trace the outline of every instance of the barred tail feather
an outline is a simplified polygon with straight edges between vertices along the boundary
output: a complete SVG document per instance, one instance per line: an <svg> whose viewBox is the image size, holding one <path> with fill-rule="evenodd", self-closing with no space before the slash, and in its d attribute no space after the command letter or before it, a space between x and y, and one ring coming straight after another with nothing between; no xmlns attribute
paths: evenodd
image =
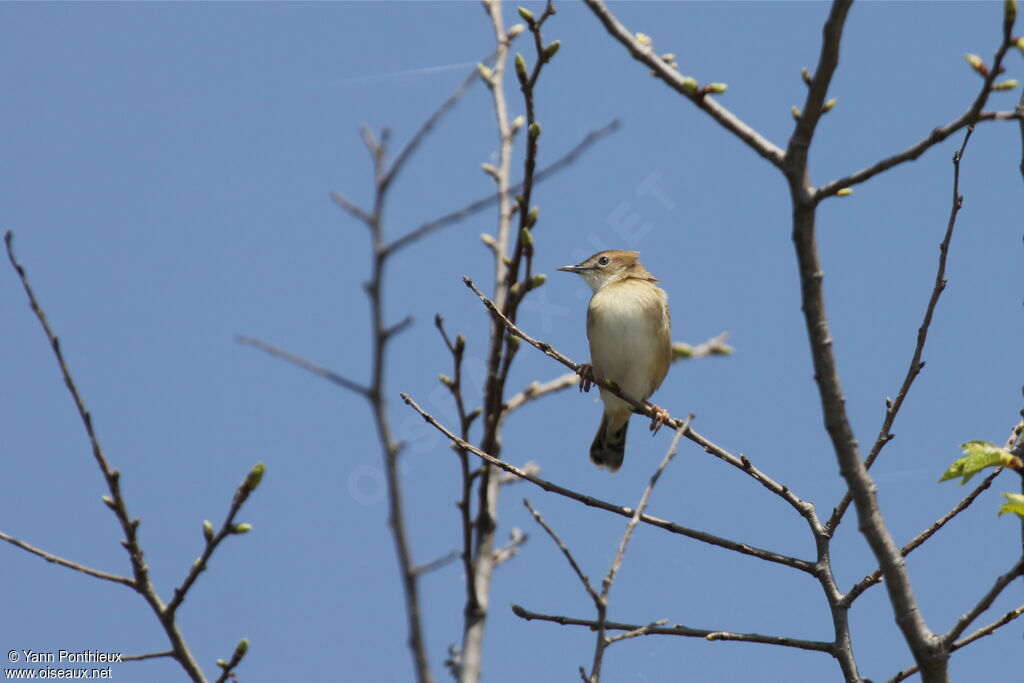
<svg viewBox="0 0 1024 683"><path fill-rule="evenodd" d="M629 414L625 415L625 419L620 425L616 420L610 423L608 414L604 413L602 419L590 449L590 459L597 466L608 470L613 473L619 470L624 459L626 436L629 423Z"/></svg>

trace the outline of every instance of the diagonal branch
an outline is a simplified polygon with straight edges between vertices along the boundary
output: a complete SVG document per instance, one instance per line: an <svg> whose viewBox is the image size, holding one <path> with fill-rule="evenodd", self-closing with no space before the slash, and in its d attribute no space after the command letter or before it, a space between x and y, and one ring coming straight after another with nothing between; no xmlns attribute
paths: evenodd
<svg viewBox="0 0 1024 683"><path fill-rule="evenodd" d="M371 399L371 392L369 388L347 379L328 369L273 345L260 339L236 333L235 338L237 342L257 348L306 370L311 373L351 391L367 399Z"/></svg>
<svg viewBox="0 0 1024 683"><path fill-rule="evenodd" d="M997 578L993 585L977 603L961 617L953 627L941 638L948 648L982 613L988 609L1004 589L1016 578L1024 573L1024 557L1023 555L1007 573Z"/></svg>
<svg viewBox="0 0 1024 683"><path fill-rule="evenodd" d="M391 242L384 247L385 253L392 254L428 235L447 226L460 222L498 203L503 195L499 193L486 196L438 218L425 223ZM601 128L591 131L574 147L561 158L536 173L533 178L533 183L538 183L554 175L574 162L595 143L620 127L619 121L615 120ZM524 181L508 188L508 195L514 195L523 189Z"/></svg>
<svg viewBox="0 0 1024 683"><path fill-rule="evenodd" d="M942 517L935 521L925 530L901 548L900 552L903 557L907 556L931 537L947 523L974 502L977 497L984 491L989 488L992 482L1002 471L1001 467L990 474L967 496ZM881 569L877 569L857 583L847 592L842 601L844 605L849 606L859 595L872 586L881 582Z"/></svg>
<svg viewBox="0 0 1024 683"><path fill-rule="evenodd" d="M959 194L960 163L974 127L969 126L959 149L953 156L954 173L951 208L944 237L939 246L939 258L933 288L921 324L918 329L916 344L904 379L894 401L887 400L886 414L878 435L865 461L865 468L869 469L883 448L894 436L890 431L895 420L914 381L925 365L921 358L936 307L947 283L945 276L949 248L958 215L963 203L963 196ZM826 524L826 528L831 534L841 521L852 499L852 495L848 490Z"/></svg>
<svg viewBox="0 0 1024 683"><path fill-rule="evenodd" d="M441 424L431 415L423 410L410 396L402 393L403 400L433 426L455 444L498 468L540 487L545 490L574 500L590 507L601 509L628 518L632 516L633 510L627 507L619 506L594 497L571 490L529 473L511 464L492 456L461 439ZM767 561L792 567L810 574L814 574L814 565L809 562L745 544L736 542L644 514L640 521L656 527L703 542Z"/></svg>
<svg viewBox="0 0 1024 683"><path fill-rule="evenodd" d="M786 486L778 483L755 467L746 456L737 457L688 427L684 432L684 437L696 443L709 453L746 473L792 506L801 516L805 518L813 530L820 530L820 525L812 504L800 499ZM547 343L535 339L526 333L505 316L490 299L485 296L468 277L463 276L463 281L477 296L500 323L513 335L520 338L555 360L578 373L579 365ZM656 410L650 403L638 400L625 393L613 382L597 377L594 383L630 404L637 413L653 418ZM669 417L664 423L677 430L689 421Z"/></svg>
<svg viewBox="0 0 1024 683"><path fill-rule="evenodd" d="M40 557L51 563L66 567L93 577L122 584L135 589L135 581L131 578L96 570L81 564L65 559L42 550L3 532L0 532L0 539Z"/></svg>
<svg viewBox="0 0 1024 683"><path fill-rule="evenodd" d="M666 635L701 638L710 641L725 641L759 643L827 653L831 654L834 645L830 642L806 640L786 637L691 628L679 624L672 626L661 626L628 624L615 622L606 622L607 630L625 631L629 632L645 630L644 635ZM528 620L540 620L565 625L583 626L594 630L598 628L597 621L536 613L514 604L511 609L520 618Z"/></svg>
<svg viewBox="0 0 1024 683"><path fill-rule="evenodd" d="M523 501L524 506L528 509L535 520L545 531L563 554L572 569L579 579L589 597L598 605L600 597L592 585L589 579L580 567L568 547L558 535L547 523L541 515L530 503L528 499L524 498Z"/></svg>

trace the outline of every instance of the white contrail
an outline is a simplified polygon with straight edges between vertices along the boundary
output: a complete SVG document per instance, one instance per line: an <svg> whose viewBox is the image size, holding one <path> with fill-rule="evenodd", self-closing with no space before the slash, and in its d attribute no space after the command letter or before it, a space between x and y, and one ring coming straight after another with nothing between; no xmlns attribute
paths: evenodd
<svg viewBox="0 0 1024 683"><path fill-rule="evenodd" d="M462 69L475 65L477 62L464 62L445 65L440 65L390 72L381 74L351 77L329 82L323 85L329 86L354 84L357 83L368 83L406 76L438 73L458 69Z"/></svg>

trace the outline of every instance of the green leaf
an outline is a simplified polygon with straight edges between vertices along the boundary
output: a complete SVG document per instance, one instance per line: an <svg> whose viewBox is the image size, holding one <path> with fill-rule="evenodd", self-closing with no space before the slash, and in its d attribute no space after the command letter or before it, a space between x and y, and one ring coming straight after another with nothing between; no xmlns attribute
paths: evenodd
<svg viewBox="0 0 1024 683"><path fill-rule="evenodd" d="M1007 513L1015 514L1024 520L1024 494L1008 493L1001 494L1009 501L1002 505L999 511L999 515Z"/></svg>
<svg viewBox="0 0 1024 683"><path fill-rule="evenodd" d="M941 477L939 482L962 477L961 485L965 484L976 474L987 467L996 467L1007 464L1013 460L1014 456L1007 451L991 443L983 441L970 441L961 445L965 456L954 461Z"/></svg>

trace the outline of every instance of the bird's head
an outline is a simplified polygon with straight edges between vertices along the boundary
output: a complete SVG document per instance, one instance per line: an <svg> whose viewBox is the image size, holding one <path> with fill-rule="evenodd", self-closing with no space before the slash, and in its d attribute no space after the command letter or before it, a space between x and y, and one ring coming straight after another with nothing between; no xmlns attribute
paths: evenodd
<svg viewBox="0 0 1024 683"><path fill-rule="evenodd" d="M639 252L622 250L607 250L595 254L578 264L560 267L560 271L575 273L581 276L595 292L612 283L627 278L636 278L658 282L639 262Z"/></svg>

